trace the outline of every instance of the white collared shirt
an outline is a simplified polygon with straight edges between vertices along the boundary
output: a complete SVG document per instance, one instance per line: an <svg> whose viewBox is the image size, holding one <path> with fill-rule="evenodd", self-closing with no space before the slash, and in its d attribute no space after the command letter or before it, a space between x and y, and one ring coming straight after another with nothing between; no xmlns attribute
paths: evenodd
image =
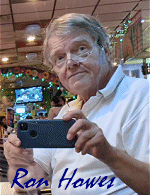
<svg viewBox="0 0 150 195"><path fill-rule="evenodd" d="M87 118L89 120L96 123L103 131L103 133L110 144L115 147L122 149L135 158L144 162L149 162L149 99L148 95L149 87L147 80L134 78L126 76L124 74L120 65L104 89L97 91L96 96L92 96L83 106L81 110ZM34 149L34 155L35 161L41 165L46 172L52 176L52 184L51 186L53 195L72 195L92 195L90 194L97 195L120 194L124 195L137 194L113 174L109 167L92 156L87 154L83 156L79 153L76 153L74 149ZM95 176L97 179L100 175L102 179L105 175L109 178L115 177L114 186L108 189L107 186L100 187L97 185L91 188L85 189L85 185L75 188L74 189L71 183L66 190L64 189L68 181L62 181L62 186L58 189L59 182L66 168L68 169L66 177L70 178L77 167L78 169L72 181L73 182L82 177L85 181L89 178L92 180ZM80 99L78 99L64 106L57 117L60 118L69 110L79 108L80 103Z"/></svg>

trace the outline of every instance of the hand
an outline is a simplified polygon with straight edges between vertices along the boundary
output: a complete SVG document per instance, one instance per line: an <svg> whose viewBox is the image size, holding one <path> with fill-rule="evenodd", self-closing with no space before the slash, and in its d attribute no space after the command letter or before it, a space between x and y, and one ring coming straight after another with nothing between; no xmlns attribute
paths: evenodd
<svg viewBox="0 0 150 195"><path fill-rule="evenodd" d="M73 110L75 111L70 111L66 113L63 117L63 120L67 121L72 119L73 118L77 119L77 120L68 132L67 137L68 140L72 140L75 136L76 135L78 135L78 138L76 142L75 147L76 152L81 152L82 154L83 155L87 153L105 162L108 154L109 154L111 148L112 148L104 136L102 130L96 125L98 124L89 121L80 110Z"/></svg>
<svg viewBox="0 0 150 195"><path fill-rule="evenodd" d="M16 169L22 167L32 166L36 164L34 161L33 156L33 150L31 149L25 149L20 147L21 143L21 142L17 137L16 135L12 134L10 135L9 135L7 140L4 144L4 154L6 158L8 163L11 167Z"/></svg>

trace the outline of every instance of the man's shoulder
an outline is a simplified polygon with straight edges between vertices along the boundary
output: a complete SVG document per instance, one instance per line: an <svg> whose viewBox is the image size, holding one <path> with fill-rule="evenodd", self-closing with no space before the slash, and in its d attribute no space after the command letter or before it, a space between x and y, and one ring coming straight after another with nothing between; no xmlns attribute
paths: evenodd
<svg viewBox="0 0 150 195"><path fill-rule="evenodd" d="M125 76L125 82L129 84L132 88L133 91L133 87L136 91L137 89L140 90L145 89L149 90L149 85L150 87L149 82L147 79L140 78L136 78L127 76Z"/></svg>
<svg viewBox="0 0 150 195"><path fill-rule="evenodd" d="M53 107L50 109L54 111L55 110L61 110L62 107Z"/></svg>
<svg viewBox="0 0 150 195"><path fill-rule="evenodd" d="M136 102L138 106L139 103L141 106L143 101L143 105L147 104L149 101L149 81L146 79L139 78L127 77L127 80L124 82L128 84L125 84L127 89L126 89L129 96L129 98L130 98Z"/></svg>

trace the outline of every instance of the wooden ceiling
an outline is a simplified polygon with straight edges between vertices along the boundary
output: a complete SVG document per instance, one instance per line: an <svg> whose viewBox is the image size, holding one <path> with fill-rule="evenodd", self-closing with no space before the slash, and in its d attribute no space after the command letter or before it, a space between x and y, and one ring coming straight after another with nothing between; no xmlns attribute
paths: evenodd
<svg viewBox="0 0 150 195"><path fill-rule="evenodd" d="M0 68L9 67L21 66L37 68L44 70L47 70L47 66L43 65L42 47L44 36L45 28L51 20L56 18L64 14L73 12L90 14L94 16L101 21L104 26L109 34L114 34L116 30L123 22L126 17L130 14L133 16L138 10L142 9L142 19L145 19L147 21L145 28L149 26L149 0L0 0L0 64ZM27 30L28 26L35 24L40 26L39 30L37 34L36 41L33 43L28 43L26 39L28 34ZM33 60L28 60L25 55L29 53L36 53L37 57ZM9 60L6 64L1 59L8 56ZM149 35L145 42L147 43L149 39ZM148 45L144 47L147 49ZM140 56L141 58L144 56Z"/></svg>

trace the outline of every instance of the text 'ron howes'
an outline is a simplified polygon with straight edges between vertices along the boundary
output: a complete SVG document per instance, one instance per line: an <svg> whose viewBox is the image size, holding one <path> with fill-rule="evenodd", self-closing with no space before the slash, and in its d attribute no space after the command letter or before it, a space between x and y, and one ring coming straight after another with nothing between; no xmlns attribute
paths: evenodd
<svg viewBox="0 0 150 195"><path fill-rule="evenodd" d="M108 189L114 185L113 183L115 179L115 177L112 177L109 181L107 176L102 177L100 176L96 178L96 177L86 179L80 178L74 181L73 179L78 169L76 168L73 173L71 177L67 177L67 174L68 168L66 168L60 180L59 181L58 188L64 187L64 190L66 190L70 184L71 186L72 184L73 188L78 188L82 186L85 186L85 189L91 188L97 185L100 187L106 186L107 184L107 189ZM14 185L14 184L18 185L22 189L31 187L36 186L36 188L40 187L42 184L46 184L44 185L47 186L49 185L48 180L44 180L44 178L42 178L37 181L33 178L29 179L28 181L23 184L21 184L18 180L24 177L28 174L28 172L27 170L23 168L19 168L18 170L17 168L16 174L13 180L13 182L11 186L11 189ZM68 181L66 185L64 186L63 187L64 181ZM21 174L21 176L18 175Z"/></svg>

